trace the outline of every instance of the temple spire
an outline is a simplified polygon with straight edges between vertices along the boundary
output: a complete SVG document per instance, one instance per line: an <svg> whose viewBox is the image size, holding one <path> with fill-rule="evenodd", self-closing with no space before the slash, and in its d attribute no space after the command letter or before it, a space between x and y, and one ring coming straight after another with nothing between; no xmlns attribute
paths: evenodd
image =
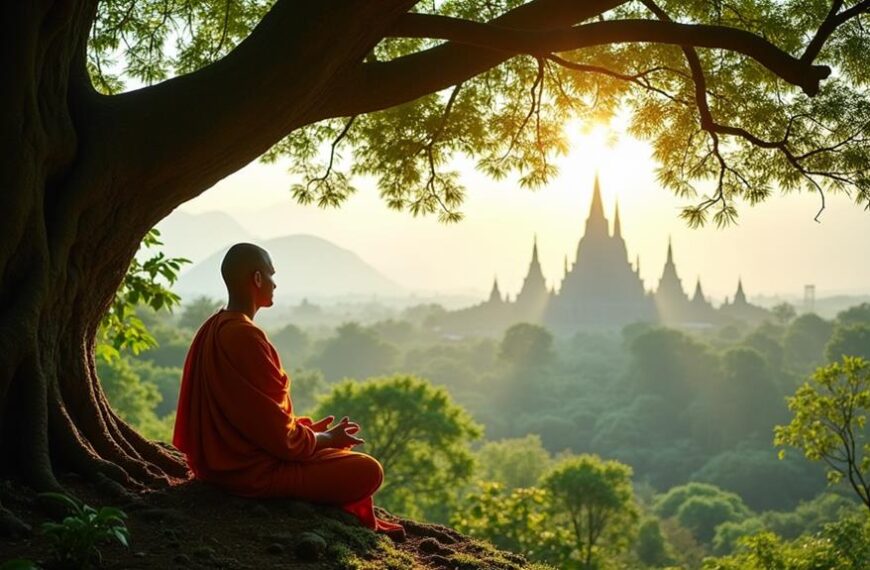
<svg viewBox="0 0 870 570"><path fill-rule="evenodd" d="M619 204L617 199L615 207L614 221L613 232L614 237L621 238L621 224L619 210Z"/></svg>
<svg viewBox="0 0 870 570"><path fill-rule="evenodd" d="M535 235L531 262L519 294L515 297L519 318L535 323L529 319L540 319L546 306L549 296L549 292L542 271L538 256L537 237Z"/></svg>
<svg viewBox="0 0 870 570"><path fill-rule="evenodd" d="M734 299L734 303L746 303L746 298L743 287L742 282L742 277L738 277L738 287Z"/></svg>
<svg viewBox="0 0 870 570"><path fill-rule="evenodd" d="M640 258L638 253L636 256L635 272L638 276L640 272Z"/></svg>
<svg viewBox="0 0 870 570"><path fill-rule="evenodd" d="M603 202L602 202L599 177L597 171L596 173L594 181L593 195L589 215L590 218L604 218Z"/></svg>
<svg viewBox="0 0 870 570"><path fill-rule="evenodd" d="M695 293L694 291L693 300L698 300L702 301L705 299L704 296L700 279L699 275L696 282Z"/></svg>
<svg viewBox="0 0 870 570"><path fill-rule="evenodd" d="M585 236L599 239L603 237L609 237L609 225L604 213L602 198L598 173L596 172L591 203L588 217L586 221L586 229Z"/></svg>
<svg viewBox="0 0 870 570"><path fill-rule="evenodd" d="M671 237L669 234L668 243L667 255L666 264L674 265L673 257L672 242Z"/></svg>
<svg viewBox="0 0 870 570"><path fill-rule="evenodd" d="M533 245L532 257L530 263L527 275L523 286L523 290L531 283L544 285L544 279L538 255L537 237L535 234Z"/></svg>
<svg viewBox="0 0 870 570"><path fill-rule="evenodd" d="M502 302L502 298L498 284L497 280L497 276L494 276L493 286L491 292L489 299L489 302Z"/></svg>

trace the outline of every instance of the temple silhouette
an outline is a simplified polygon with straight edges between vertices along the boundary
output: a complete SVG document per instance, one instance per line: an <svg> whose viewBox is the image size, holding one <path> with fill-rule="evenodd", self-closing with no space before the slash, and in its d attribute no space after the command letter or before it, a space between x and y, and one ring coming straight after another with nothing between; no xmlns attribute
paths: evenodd
<svg viewBox="0 0 870 570"><path fill-rule="evenodd" d="M541 324L559 334L569 334L583 328L620 327L637 321L691 327L706 327L736 321L756 322L764 319L769 311L748 302L740 278L733 301L726 300L721 307L715 308L704 295L699 278L691 298L684 291L674 258L672 244L668 241L667 258L655 291L646 291L639 274L640 259L630 262L622 232L618 203L615 209L612 228L604 212L598 177L596 175L589 214L572 264L566 256L563 276L559 289L548 288L539 262L537 239L533 243L530 265L519 292L513 300L502 294L496 277L488 300L474 306L444 314L437 323L447 332L496 332L520 321Z"/></svg>

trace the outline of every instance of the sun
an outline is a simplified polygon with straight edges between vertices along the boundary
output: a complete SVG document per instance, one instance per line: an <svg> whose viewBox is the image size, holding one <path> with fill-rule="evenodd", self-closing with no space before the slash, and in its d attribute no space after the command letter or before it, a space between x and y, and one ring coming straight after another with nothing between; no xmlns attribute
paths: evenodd
<svg viewBox="0 0 870 570"><path fill-rule="evenodd" d="M567 122L564 129L570 150L569 155L584 162L594 164L600 164L606 161L613 152L618 139L617 133L612 129L610 125L599 122L584 122L577 120Z"/></svg>
<svg viewBox="0 0 870 570"><path fill-rule="evenodd" d="M572 181L590 181L587 192L591 193L591 182L597 174L601 177L602 191L606 203L612 203L617 196L642 183L647 183L655 167L648 144L633 137L626 132L626 125L617 119L606 123L574 120L565 123L564 133L569 145L569 152L558 160L560 178Z"/></svg>

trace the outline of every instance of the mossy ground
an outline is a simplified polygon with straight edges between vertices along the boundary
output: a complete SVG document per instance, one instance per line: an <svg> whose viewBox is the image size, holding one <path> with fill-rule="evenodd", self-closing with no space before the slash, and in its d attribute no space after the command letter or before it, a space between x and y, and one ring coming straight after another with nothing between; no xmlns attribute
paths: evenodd
<svg viewBox="0 0 870 570"><path fill-rule="evenodd" d="M407 538L399 543L359 526L354 517L338 509L284 499L254 500L230 496L210 486L195 482L141 495L130 501L111 501L91 486L71 477L63 483L80 498L93 506L118 505L127 512L132 541L129 550L116 543L102 546L103 568L131 570L142 569L203 569L396 570L419 569L446 570L546 570L543 566L528 563L522 556L497 550L487 543L471 539L445 527L396 518L382 512L383 517L400 521L406 528ZM38 531L40 523L52 518L31 490L5 483L0 494L3 504L35 529L29 536L0 537L0 562L15 558L26 558L45 565L51 558L50 544Z"/></svg>

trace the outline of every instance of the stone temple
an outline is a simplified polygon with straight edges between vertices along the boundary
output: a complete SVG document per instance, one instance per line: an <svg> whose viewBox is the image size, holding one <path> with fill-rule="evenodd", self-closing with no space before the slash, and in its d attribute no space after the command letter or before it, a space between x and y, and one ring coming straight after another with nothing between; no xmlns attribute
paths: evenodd
<svg viewBox="0 0 870 570"><path fill-rule="evenodd" d="M748 303L740 280L733 302L725 302L718 310L706 299L699 278L691 298L685 293L674 259L672 244L668 242L667 259L656 289L647 292L639 275L640 259L631 265L621 230L618 203L614 214L612 228L604 212L598 178L596 176L590 210L585 222L585 230L578 244L575 257L572 263L566 258L563 278L558 291L548 287L539 262L537 240L533 244L530 264L521 289L513 300L503 296L495 279L489 299L478 305L445 314L438 324L447 331L484 333L501 330L517 322L539 323L560 334L567 334L586 328L619 327L636 322L658 323L691 327L704 327L735 321L761 321L768 315L766 310Z"/></svg>

